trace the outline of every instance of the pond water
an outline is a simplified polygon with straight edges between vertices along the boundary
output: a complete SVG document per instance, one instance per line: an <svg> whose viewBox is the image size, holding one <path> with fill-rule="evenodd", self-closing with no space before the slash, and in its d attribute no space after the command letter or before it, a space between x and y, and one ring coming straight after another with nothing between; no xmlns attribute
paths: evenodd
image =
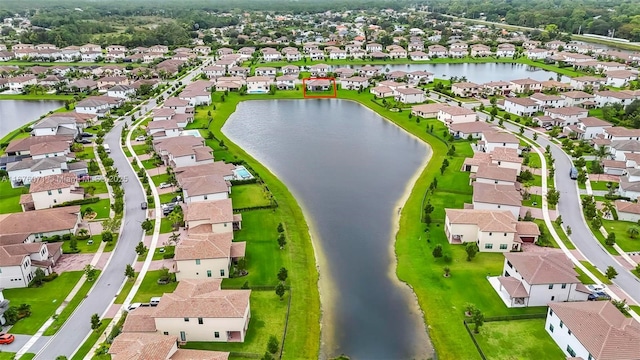
<svg viewBox="0 0 640 360"><path fill-rule="evenodd" d="M321 282L320 286L323 312L321 357L333 357L344 353L354 359L419 359L431 357L433 350L427 335L422 316L414 296L407 286L398 281L395 274L394 235L401 200L412 184L411 179L424 168L429 149L426 145L360 104L344 100L294 100L250 101L241 103L222 129L227 136L275 173L288 187L304 209L305 216L311 227L314 244L319 261Z"/></svg>
<svg viewBox="0 0 640 360"><path fill-rule="evenodd" d="M44 100L0 100L0 139L12 131L28 123L38 119L42 115L64 106L64 102L60 101Z"/></svg>

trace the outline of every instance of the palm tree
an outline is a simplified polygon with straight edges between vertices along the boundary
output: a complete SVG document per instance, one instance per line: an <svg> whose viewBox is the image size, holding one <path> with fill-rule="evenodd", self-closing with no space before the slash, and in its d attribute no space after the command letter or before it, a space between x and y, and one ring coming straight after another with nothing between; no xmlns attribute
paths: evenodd
<svg viewBox="0 0 640 360"><path fill-rule="evenodd" d="M598 159L599 162L601 160L608 155L607 147L604 145L600 145L597 150L596 152L596 156Z"/></svg>
<svg viewBox="0 0 640 360"><path fill-rule="evenodd" d="M615 209L616 209L615 205L609 200L605 200L602 204L602 213L603 217L608 218L613 214Z"/></svg>

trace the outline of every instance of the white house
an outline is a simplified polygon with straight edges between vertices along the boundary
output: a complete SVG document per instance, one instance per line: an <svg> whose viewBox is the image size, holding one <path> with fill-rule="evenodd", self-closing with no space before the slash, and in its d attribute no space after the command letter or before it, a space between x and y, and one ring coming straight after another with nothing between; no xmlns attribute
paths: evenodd
<svg viewBox="0 0 640 360"><path fill-rule="evenodd" d="M620 126L615 127L610 127L605 129L605 139L612 140L610 141L617 140L640 140L640 129L630 129Z"/></svg>
<svg viewBox="0 0 640 360"><path fill-rule="evenodd" d="M107 90L107 96L117 98L127 99L135 95L136 91L135 89L127 85L117 85Z"/></svg>
<svg viewBox="0 0 640 360"><path fill-rule="evenodd" d="M557 124L566 126L567 125L577 125L581 119L588 117L588 110L578 107L561 107L559 108L549 108L544 110L544 115L551 117Z"/></svg>
<svg viewBox="0 0 640 360"><path fill-rule="evenodd" d="M519 145L519 139L514 135L510 133L499 131L492 130L492 131L483 132L481 139L481 147L482 151L486 152L490 152L494 151L497 147L505 147L514 149L518 149Z"/></svg>
<svg viewBox="0 0 640 360"><path fill-rule="evenodd" d="M511 90L516 93L533 92L538 92L542 91L542 82L530 78L521 79L511 80L511 86L512 86Z"/></svg>
<svg viewBox="0 0 640 360"><path fill-rule="evenodd" d="M528 98L521 98L515 97L505 99L504 104L504 108L507 112L521 116L531 116L539 111L539 106L538 102Z"/></svg>
<svg viewBox="0 0 640 360"><path fill-rule="evenodd" d="M357 76L359 77L354 77L346 78L341 80L341 87L342 89L353 90L364 89L370 86L368 78L364 77L361 77Z"/></svg>
<svg viewBox="0 0 640 360"><path fill-rule="evenodd" d="M481 92L482 86L478 84L470 82L459 82L453 84L451 88L451 92L457 96L462 97L471 97L476 96Z"/></svg>
<svg viewBox="0 0 640 360"><path fill-rule="evenodd" d="M598 118L592 117L587 117L579 120L577 127L581 132L578 136L581 139L593 139L600 135L604 135L606 129L610 128L612 125L605 121Z"/></svg>
<svg viewBox="0 0 640 360"><path fill-rule="evenodd" d="M464 123L477 121L477 114L473 110L466 108L462 107L450 106L439 108L437 115L437 119L449 125L454 124Z"/></svg>
<svg viewBox="0 0 640 360"><path fill-rule="evenodd" d="M185 220L186 228L195 233L232 233L234 229L240 229L241 216L235 216L233 212L231 199L223 199L221 200L191 202L185 212Z"/></svg>
<svg viewBox="0 0 640 360"><path fill-rule="evenodd" d="M276 87L280 90L290 90L295 89L297 77L293 75L284 75L276 77Z"/></svg>
<svg viewBox="0 0 640 360"><path fill-rule="evenodd" d="M268 93L270 90L270 86L272 82L272 78L265 76L253 76L247 78L246 82L247 88L247 93Z"/></svg>
<svg viewBox="0 0 640 360"><path fill-rule="evenodd" d="M488 184L480 182L473 182L473 209L484 210L505 210L509 211L517 218L520 213L522 199L522 195L516 189L514 185L506 185Z"/></svg>
<svg viewBox="0 0 640 360"><path fill-rule="evenodd" d="M564 106L564 101L563 97L556 95L549 95L542 93L535 93L529 98L537 103L540 109L551 108L555 108Z"/></svg>
<svg viewBox="0 0 640 360"><path fill-rule="evenodd" d="M439 45L432 45L428 47L428 55L430 58L434 58L445 57L448 55L448 50L446 47Z"/></svg>
<svg viewBox="0 0 640 360"><path fill-rule="evenodd" d="M226 72L226 68L224 66L214 65L212 66L208 66L204 68L203 69L204 74L210 79L212 78L216 78L220 77L225 76Z"/></svg>
<svg viewBox="0 0 640 360"><path fill-rule="evenodd" d="M380 52L383 50L383 46L381 44L375 43L368 43L370 44L366 44L365 48L368 53L379 52Z"/></svg>
<svg viewBox="0 0 640 360"><path fill-rule="evenodd" d="M610 301L588 301L584 302L550 302L544 328L568 358L600 360L610 359L623 360L636 360L640 351L640 323L635 319L625 317Z"/></svg>
<svg viewBox="0 0 640 360"><path fill-rule="evenodd" d="M155 139L160 139L179 136L181 128L180 127L175 120L157 120L153 119L155 120L150 122L147 125L147 134L151 136Z"/></svg>
<svg viewBox="0 0 640 360"><path fill-rule="evenodd" d="M616 200L615 203L616 211L618 216L618 220L623 221L627 221L635 223L640 219L640 204L621 200Z"/></svg>
<svg viewBox="0 0 640 360"><path fill-rule="evenodd" d="M571 261L561 250L550 250L543 252L505 253L502 276L488 279L498 294L508 307L519 307L542 306L552 302L581 301L586 301L588 296L591 292L581 283Z"/></svg>
<svg viewBox="0 0 640 360"><path fill-rule="evenodd" d="M515 186L517 179L518 174L517 169L503 167L492 164L488 164L484 163L479 165L475 174L471 178L478 182L487 184L504 185L508 185Z"/></svg>
<svg viewBox="0 0 640 360"><path fill-rule="evenodd" d="M571 87L576 90L584 90L588 88L593 88L591 89L598 90L602 86L604 86L606 82L605 78L589 76L583 76L581 77L571 78L570 83Z"/></svg>
<svg viewBox="0 0 640 360"><path fill-rule="evenodd" d="M525 55L528 59L537 60L543 60L549 56L549 54L548 50L544 49L535 48L533 49L529 49L525 50Z"/></svg>
<svg viewBox="0 0 640 360"><path fill-rule="evenodd" d="M176 137L169 137L154 141L154 148L156 153L160 155L165 165L176 168L186 166L210 163L213 162L213 150L204 144L204 139L193 136L178 136Z"/></svg>
<svg viewBox="0 0 640 360"><path fill-rule="evenodd" d="M628 105L636 99L633 95L624 92L612 91L606 90L608 91L601 91L595 92L595 96L594 100L598 107L602 107L606 105L613 104L620 104L624 106Z"/></svg>
<svg viewBox="0 0 640 360"><path fill-rule="evenodd" d="M266 76L271 77L275 77L277 72L276 68L270 67L257 67L255 70L255 76L260 76L264 77Z"/></svg>
<svg viewBox="0 0 640 360"><path fill-rule="evenodd" d="M60 174L67 171L68 169L66 157L58 156L41 159L24 159L20 161L7 164L7 168L8 176L12 183L12 187L16 187L30 184L32 180L38 177L49 175Z"/></svg>
<svg viewBox="0 0 640 360"><path fill-rule="evenodd" d="M25 194L21 202L24 211L46 209L69 201L82 200L85 193L83 188L79 186L77 174L64 173L63 174L49 175L32 179L29 189L29 194Z"/></svg>
<svg viewBox="0 0 640 360"><path fill-rule="evenodd" d="M594 95L581 91L577 90L576 91L572 91L561 93L560 96L564 98L564 106L569 107L573 107L584 104L588 102L593 102Z"/></svg>
<svg viewBox="0 0 640 360"><path fill-rule="evenodd" d="M613 71L608 71L606 74L606 83L608 86L612 86L620 88L628 85L631 81L636 80L638 76L637 72L632 71L628 70L617 70Z"/></svg>
<svg viewBox="0 0 640 360"><path fill-rule="evenodd" d="M398 101L404 104L408 104L421 103L425 101L425 95L423 90L414 88L399 88L395 90L397 94L395 96L396 101Z"/></svg>
<svg viewBox="0 0 640 360"><path fill-rule="evenodd" d="M471 138L476 139L481 138L483 132L491 130L493 126L486 122L482 121L473 121L475 122L455 123L448 124L449 132L455 137L465 139L471 136ZM414 111L412 109L412 114ZM437 111L436 114L437 117Z"/></svg>
<svg viewBox="0 0 640 360"><path fill-rule="evenodd" d="M183 191L183 198L185 203L188 204L201 201L211 201L228 199L231 192L231 184L218 174L205 175L190 177L181 177L179 180L179 184Z"/></svg>
<svg viewBox="0 0 640 360"><path fill-rule="evenodd" d="M497 46L496 55L498 57L513 57L515 54L515 47L513 44L505 43L504 44L500 44Z"/></svg>
<svg viewBox="0 0 640 360"><path fill-rule="evenodd" d="M35 136L62 135L71 135L74 137L78 136L80 130L75 118L69 117L56 117L48 116L41 120L32 127L32 134Z"/></svg>

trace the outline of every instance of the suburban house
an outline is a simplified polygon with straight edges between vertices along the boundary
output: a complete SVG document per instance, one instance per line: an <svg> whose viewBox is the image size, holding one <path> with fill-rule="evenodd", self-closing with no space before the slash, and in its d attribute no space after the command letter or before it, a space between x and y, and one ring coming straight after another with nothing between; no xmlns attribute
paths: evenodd
<svg viewBox="0 0 640 360"><path fill-rule="evenodd" d="M264 76L275 77L277 72L276 68L272 67L257 67L255 70L255 76Z"/></svg>
<svg viewBox="0 0 640 360"><path fill-rule="evenodd" d="M213 150L204 144L204 139L193 136L178 136L176 137L168 137L154 141L154 149L161 157L165 165L175 167L187 166L213 162Z"/></svg>
<svg viewBox="0 0 640 360"><path fill-rule="evenodd" d="M212 66L208 66L204 68L203 69L204 74L210 79L225 76L226 72L226 68L223 66L214 65Z"/></svg>
<svg viewBox="0 0 640 360"><path fill-rule="evenodd" d="M8 156L30 156L30 149L35 145L39 144L46 147L50 146L46 144L64 142L68 145L66 147L68 150L73 140L73 135L47 135L43 136L32 136L20 139L11 140L5 150L5 151Z"/></svg>
<svg viewBox="0 0 640 360"><path fill-rule="evenodd" d="M620 160L616 160L604 159L600 161L603 168L605 174L617 176L625 175L627 171L626 170L626 161Z"/></svg>
<svg viewBox="0 0 640 360"><path fill-rule="evenodd" d="M595 96L594 100L597 107L602 107L606 105L615 104L620 104L624 106L628 105L636 99L636 97L630 94L623 92L605 90L607 91L601 91L595 92Z"/></svg>
<svg viewBox="0 0 640 360"><path fill-rule="evenodd" d="M282 90L290 90L295 89L297 77L293 75L283 75L275 78L276 82L276 85L277 89Z"/></svg>
<svg viewBox="0 0 640 360"><path fill-rule="evenodd" d="M595 102L592 100L595 98L594 95L587 93L583 91L575 90L577 91L573 91L565 92L559 95L564 98L564 107L573 107L581 105L586 107L589 106L594 106Z"/></svg>
<svg viewBox="0 0 640 360"><path fill-rule="evenodd" d="M516 97L514 98L509 98L505 99L504 104L504 108L507 112L521 116L531 116L539 111L539 103L529 98L520 98Z"/></svg>
<svg viewBox="0 0 640 360"><path fill-rule="evenodd" d="M351 77L342 79L341 82L341 89L354 90L364 89L370 86L368 78L364 77L356 76L355 77Z"/></svg>
<svg viewBox="0 0 640 360"><path fill-rule="evenodd" d="M605 138L612 141L617 140L640 140L640 129L629 129L621 126L619 127L612 127L614 126L604 129Z"/></svg>
<svg viewBox="0 0 640 360"><path fill-rule="evenodd" d="M525 55L528 59L537 60L543 60L548 57L549 53L547 49L532 48L534 49L529 49L525 50Z"/></svg>
<svg viewBox="0 0 640 360"><path fill-rule="evenodd" d="M551 108L555 108L564 106L564 101L563 97L556 95L549 95L542 93L535 93L529 98L534 101L538 104L540 109Z"/></svg>
<svg viewBox="0 0 640 360"><path fill-rule="evenodd" d="M50 142L37 143L33 145L29 148L29 152L33 160L38 160L51 157L58 157L56 156L64 157L68 161L74 160L74 156L70 149L68 141L54 141Z"/></svg>
<svg viewBox="0 0 640 360"><path fill-rule="evenodd" d="M34 277L35 271L39 268L43 270L46 275L50 274L55 261L49 255L49 248L48 244L40 242L33 242L31 243L21 243L2 245L0 248L0 285L3 288L20 288L27 287ZM52 243L51 245L55 247L55 251L60 255L62 243Z"/></svg>
<svg viewBox="0 0 640 360"><path fill-rule="evenodd" d="M183 196L185 203L190 204L194 202L213 200L220 200L227 199L231 191L231 184L218 174L207 174L205 175L195 176L191 177L181 176L179 180L179 184L183 191Z"/></svg>
<svg viewBox="0 0 640 360"><path fill-rule="evenodd" d="M637 360L640 349L640 323L635 319L625 317L610 301L587 301L585 302L553 302L548 304L549 307L545 323L545 329L568 358L600 360L610 359L623 360Z"/></svg>
<svg viewBox="0 0 640 360"><path fill-rule="evenodd" d="M67 117L46 117L41 120L32 126L32 134L35 136L60 135L70 135L75 138L76 138L83 127L84 129L84 124L78 124L75 118Z"/></svg>
<svg viewBox="0 0 640 360"><path fill-rule="evenodd" d="M436 118L440 109L450 106L448 104L440 103L431 103L429 104L424 104L416 105L412 106L411 115L423 118Z"/></svg>
<svg viewBox="0 0 640 360"><path fill-rule="evenodd" d="M133 87L126 85L117 85L112 87L107 90L107 96L117 98L127 99L135 95L136 91Z"/></svg>
<svg viewBox="0 0 640 360"><path fill-rule="evenodd" d="M521 208L522 196L513 185L504 185L488 184L480 182L473 182L473 209L486 210L508 210L517 218L519 217Z"/></svg>
<svg viewBox="0 0 640 360"><path fill-rule="evenodd" d="M515 46L512 44L506 43L502 43L504 44L500 44L497 46L496 55L498 57L513 57L515 54Z"/></svg>
<svg viewBox="0 0 640 360"><path fill-rule="evenodd" d="M231 267L233 261L245 256L246 242L233 242L233 233L225 233L213 234L190 234L187 239L181 240L175 248L175 270L177 282L186 279L228 278Z"/></svg>
<svg viewBox="0 0 640 360"><path fill-rule="evenodd" d="M524 78L526 79L521 79L513 80L510 82L512 86L512 91L516 93L534 92L538 92L542 91L542 82L529 78Z"/></svg>
<svg viewBox="0 0 640 360"><path fill-rule="evenodd" d="M590 88L597 91L600 87L605 85L606 79L600 77L588 76L583 76L581 77L577 77L571 78L570 83L571 87L576 90L581 90L583 91Z"/></svg>
<svg viewBox="0 0 640 360"><path fill-rule="evenodd" d="M479 95L482 89L482 86L478 84L470 82L460 82L452 84L451 88L451 92L457 96L462 97L471 97Z"/></svg>
<svg viewBox="0 0 640 360"><path fill-rule="evenodd" d="M436 118L444 123L448 125L464 123L473 122L477 121L477 114L473 110L463 107L447 106L439 109Z"/></svg>
<svg viewBox="0 0 640 360"><path fill-rule="evenodd" d="M627 197L632 199L636 199L640 197L640 169L628 168L626 176L620 176L618 193L623 197Z"/></svg>
<svg viewBox="0 0 640 360"><path fill-rule="evenodd" d="M109 348L108 353L112 360L151 359L176 360L228 360L230 353L226 352L184 349L178 349L178 336L173 336L151 333L137 333L129 332L127 333L122 333L115 338Z"/></svg>
<svg viewBox="0 0 640 360"><path fill-rule="evenodd" d="M247 88L247 93L268 93L270 90L270 86L273 81L271 77L263 76L254 76L246 78L246 82Z"/></svg>
<svg viewBox="0 0 640 360"><path fill-rule="evenodd" d="M605 121L595 117L586 117L581 119L580 119L577 125L578 134L578 139L593 139L600 135L604 135L605 129L612 127L611 123Z"/></svg>
<svg viewBox="0 0 640 360"><path fill-rule="evenodd" d="M636 140L614 140L608 145L611 157L615 160L622 161L626 158L625 154L629 153L633 154L636 153L640 153L640 141Z"/></svg>
<svg viewBox="0 0 640 360"><path fill-rule="evenodd" d="M476 173L471 175L470 180L472 181L489 184L504 185L511 185L515 186L518 174L516 169L508 168L492 164L479 164Z"/></svg>
<svg viewBox="0 0 640 360"><path fill-rule="evenodd" d="M80 187L78 183L78 179L76 174L64 173L63 174L49 175L33 179L29 188L29 193L21 195L20 203L24 211L37 210L50 208L55 205L59 205L69 201L80 200L84 199L84 188Z"/></svg>
<svg viewBox="0 0 640 360"><path fill-rule="evenodd" d="M148 123L146 128L147 134L151 136L155 139L160 139L179 136L181 128L180 127L175 120L155 120ZM171 118L174 114L173 114L167 118ZM172 112L174 110L167 109Z"/></svg>
<svg viewBox="0 0 640 360"><path fill-rule="evenodd" d="M640 204L621 200L616 200L615 203L616 211L618 216L618 220L625 221L629 221L635 223L640 219Z"/></svg>
<svg viewBox="0 0 640 360"><path fill-rule="evenodd" d="M482 84L482 93L486 95L508 95L511 91L511 83L504 81L494 81Z"/></svg>
<svg viewBox="0 0 640 360"><path fill-rule="evenodd" d="M234 176L235 165L230 163L226 163L222 161L213 161L215 162L198 165L181 167L174 169L178 183L180 184L188 179L204 176L218 176L222 178L226 181L232 180Z"/></svg>
<svg viewBox="0 0 640 360"><path fill-rule="evenodd" d="M472 139L477 139L481 138L483 132L490 131L494 127L486 122L480 121L473 121L475 122L455 123L449 124L449 131L455 138L467 139L470 135Z"/></svg>
<svg viewBox="0 0 640 360"><path fill-rule="evenodd" d="M518 138L514 135L510 133L499 131L492 130L492 131L483 132L481 140L478 145L482 151L486 152L490 152L494 151L497 147L505 147L514 149L518 149L520 143Z"/></svg>
<svg viewBox="0 0 640 360"><path fill-rule="evenodd" d="M549 108L544 110L544 115L552 118L554 123L558 125L564 126L571 125L577 125L581 119L588 117L588 110L578 107L562 107L558 108Z"/></svg>
<svg viewBox="0 0 640 360"><path fill-rule="evenodd" d="M211 89L214 85L214 83L209 81L202 80L198 80L193 82L186 86L182 92L177 96L181 99L189 101L190 106L205 105L209 105L211 102Z"/></svg>
<svg viewBox="0 0 640 360"><path fill-rule="evenodd" d="M251 290L220 290L221 279L181 279L173 293L164 293L156 307L140 307L130 312L126 318L122 330L123 334L132 333L155 333L173 336L177 336L181 343L189 341L218 342L244 342L250 319L250 298Z"/></svg>
<svg viewBox="0 0 640 360"><path fill-rule="evenodd" d="M521 251L522 238L535 240L539 231L536 224L532 222L518 222L516 217L509 210L500 210L454 209L445 209L445 232L449 242L453 244L459 244L471 242L475 242L481 252L498 252ZM517 230L519 226L522 233Z"/></svg>
<svg viewBox="0 0 640 360"><path fill-rule="evenodd" d="M395 96L395 100L405 104L421 103L425 101L425 94L423 90L415 88L399 88L395 90L396 94Z"/></svg>
<svg viewBox="0 0 640 360"><path fill-rule="evenodd" d="M628 85L631 81L636 80L638 76L637 72L632 71L628 70L617 70L613 71L608 71L606 74L606 85L620 88Z"/></svg>
<svg viewBox="0 0 640 360"><path fill-rule="evenodd" d="M223 200L193 202L188 205L185 211L185 221L186 227L191 233L231 233L235 230L239 230L241 226L241 214L234 215L233 212L231 199L221 199Z"/></svg>
<svg viewBox="0 0 640 360"><path fill-rule="evenodd" d="M544 252L531 252L505 253L502 276L490 278L490 282L498 294L508 307L546 306L550 302L585 301L591 292L581 283L570 259L560 250L549 250Z"/></svg>
<svg viewBox="0 0 640 360"><path fill-rule="evenodd" d="M6 169L13 188L20 186L29 185L33 179L48 175L61 174L69 170L66 158L61 156L60 156L41 159L36 159L28 158L20 161L7 164Z"/></svg>

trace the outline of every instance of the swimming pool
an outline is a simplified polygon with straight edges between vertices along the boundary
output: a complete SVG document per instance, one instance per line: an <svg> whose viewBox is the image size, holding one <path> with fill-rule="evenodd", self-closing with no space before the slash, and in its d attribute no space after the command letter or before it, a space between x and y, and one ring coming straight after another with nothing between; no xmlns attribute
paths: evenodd
<svg viewBox="0 0 640 360"><path fill-rule="evenodd" d="M268 92L268 90L255 89L253 90L247 91L247 94L267 94Z"/></svg>
<svg viewBox="0 0 640 360"><path fill-rule="evenodd" d="M182 136L186 136L190 135L196 137L201 137L201 135L199 131L197 130L183 130L181 133Z"/></svg>
<svg viewBox="0 0 640 360"><path fill-rule="evenodd" d="M252 174L242 166L238 166L234 171L234 172L236 179L240 179L244 180L251 179L253 178Z"/></svg>

